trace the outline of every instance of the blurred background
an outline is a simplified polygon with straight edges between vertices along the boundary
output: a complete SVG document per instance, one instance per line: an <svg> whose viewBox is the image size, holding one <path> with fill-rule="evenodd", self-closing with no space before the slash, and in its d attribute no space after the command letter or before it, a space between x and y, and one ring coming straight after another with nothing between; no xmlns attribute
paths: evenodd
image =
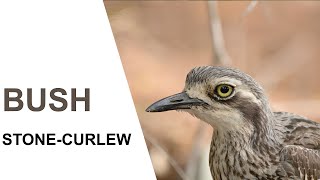
<svg viewBox="0 0 320 180"><path fill-rule="evenodd" d="M149 105L159 99L181 91L184 85L186 75L194 66L209 65L217 65L230 66L238 68L254 77L265 89L275 111L290 111L308 117L316 121L320 121L320 59L320 2L312 1L295 2L257 1L226 2L186 1L124 1L104 1L116 42L141 124L156 174L159 180L208 180L212 178L208 169L208 149L211 138L212 128L187 114L175 112L157 113L148 113L144 111Z"/></svg>

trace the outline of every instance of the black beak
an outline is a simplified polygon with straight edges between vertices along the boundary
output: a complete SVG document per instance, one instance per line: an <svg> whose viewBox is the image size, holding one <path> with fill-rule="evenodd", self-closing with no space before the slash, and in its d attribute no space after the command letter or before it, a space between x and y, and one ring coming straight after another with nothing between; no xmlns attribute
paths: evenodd
<svg viewBox="0 0 320 180"><path fill-rule="evenodd" d="M199 99L195 98L190 98L186 92L182 92L165 98L158 101L149 106L146 110L148 112L160 112L172 110L186 109L190 109L193 106L198 106L206 104L205 102Z"/></svg>

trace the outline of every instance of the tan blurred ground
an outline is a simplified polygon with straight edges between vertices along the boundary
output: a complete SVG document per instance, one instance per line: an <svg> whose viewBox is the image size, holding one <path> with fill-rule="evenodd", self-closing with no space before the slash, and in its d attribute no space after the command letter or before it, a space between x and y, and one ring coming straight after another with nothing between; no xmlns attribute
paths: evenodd
<svg viewBox="0 0 320 180"><path fill-rule="evenodd" d="M145 108L156 100L180 91L184 84L185 76L192 67L203 65L212 65L213 57L207 2L188 1L105 1L106 8L134 101L143 130L147 135L155 138L177 161L183 167L187 162L193 142L194 137L199 121L185 114L174 112L151 114L144 112ZM272 104L275 110L294 112L320 121L320 76L319 67L320 49L319 45L320 35L320 2L260 2L247 16L243 16L249 2L233 2L218 2L226 46L227 50L233 61L233 66L239 68L248 73L258 80L267 91ZM172 169L158 176L159 179L179 179ZM211 128L207 126L207 131L203 142L208 143L210 139ZM153 147L149 144L149 149Z"/></svg>

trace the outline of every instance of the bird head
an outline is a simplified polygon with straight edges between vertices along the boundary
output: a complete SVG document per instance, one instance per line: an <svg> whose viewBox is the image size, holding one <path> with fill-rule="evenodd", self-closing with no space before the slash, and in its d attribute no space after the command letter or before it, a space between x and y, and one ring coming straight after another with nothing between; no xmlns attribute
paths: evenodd
<svg viewBox="0 0 320 180"><path fill-rule="evenodd" d="M162 99L154 103L145 110L148 112L159 112L173 110L178 110L185 111L208 123L214 127L229 130L240 129L247 128L245 129L261 128L265 122L263 120L268 119L268 115L271 111L269 107L268 102L260 85L250 76L236 69L223 67L202 66L204 67L196 67L189 72L186 78L185 86L182 92Z"/></svg>

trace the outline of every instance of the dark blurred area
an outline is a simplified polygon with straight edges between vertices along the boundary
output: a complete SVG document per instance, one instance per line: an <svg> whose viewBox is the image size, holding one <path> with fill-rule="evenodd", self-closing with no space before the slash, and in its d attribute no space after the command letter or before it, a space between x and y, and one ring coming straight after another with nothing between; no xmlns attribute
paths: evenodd
<svg viewBox="0 0 320 180"><path fill-rule="evenodd" d="M159 99L181 91L184 85L186 75L194 66L209 65L215 65L215 54L212 39L214 38L210 29L212 22L210 18L208 2L204 1L104 1L119 52L145 137L158 180L186 179L177 172L177 167L187 171L192 163L198 164L199 158L192 158L195 149L204 153L210 141L212 128L187 114L174 112L151 114L144 111L150 104ZM291 2L262 1L256 4L253 8L248 10L252 1L231 2L218 1L217 7L222 28L225 48L232 61L231 66L238 68L254 77L265 89L275 111L287 111L302 115L314 120L320 120L320 70L320 45L320 2L313 1ZM199 128L202 133L199 137ZM208 165L205 159L204 166ZM193 147L198 146L200 150Z"/></svg>

